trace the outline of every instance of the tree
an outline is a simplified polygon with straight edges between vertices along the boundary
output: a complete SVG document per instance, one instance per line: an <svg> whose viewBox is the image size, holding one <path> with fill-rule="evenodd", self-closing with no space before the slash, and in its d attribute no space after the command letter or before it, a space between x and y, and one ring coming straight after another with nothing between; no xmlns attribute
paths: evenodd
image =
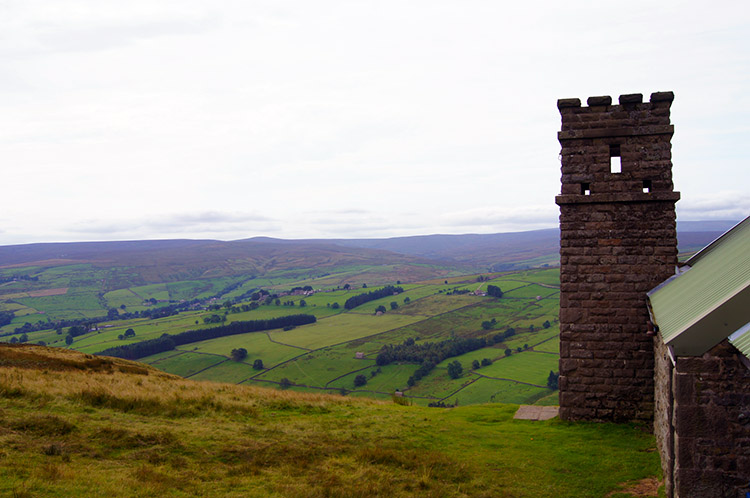
<svg viewBox="0 0 750 498"><path fill-rule="evenodd" d="M276 298L274 302L275 305L278 306L282 303L281 302L279 298Z"/></svg>
<svg viewBox="0 0 750 498"><path fill-rule="evenodd" d="M506 357L510 356L512 354L512 350L508 348L506 348L504 353Z"/></svg>
<svg viewBox="0 0 750 498"><path fill-rule="evenodd" d="M256 359L253 364L253 369L257 370L261 370L264 368L263 363L261 359Z"/></svg>
<svg viewBox="0 0 750 498"><path fill-rule="evenodd" d="M338 302L334 302L331 306L332 309L339 309L340 307L339 303Z"/></svg>
<svg viewBox="0 0 750 498"><path fill-rule="evenodd" d="M481 365L484 366L488 366L492 364L492 360L488 358L484 358L483 360L482 358Z"/></svg>
<svg viewBox="0 0 750 498"><path fill-rule="evenodd" d="M551 324L548 319L543 324L543 328L548 329L546 328L550 328Z"/></svg>
<svg viewBox="0 0 750 498"><path fill-rule="evenodd" d="M536 329L535 328L533 324L529 326L529 331L532 332Z"/></svg>
<svg viewBox="0 0 750 498"><path fill-rule="evenodd" d="M11 336L10 343L13 344L14 344L18 342L18 338L14 336L12 338Z"/></svg>
<svg viewBox="0 0 750 498"><path fill-rule="evenodd" d="M365 283L363 283L362 288L367 288L367 284Z"/></svg>
<svg viewBox="0 0 750 498"><path fill-rule="evenodd" d="M448 373L451 378L454 379L458 379L463 371L463 368L461 364L458 360L456 360L448 364Z"/></svg>
<svg viewBox="0 0 750 498"><path fill-rule="evenodd" d="M498 298L502 298L503 294L502 290L498 287L491 284L487 286L487 294L494 297Z"/></svg>
<svg viewBox="0 0 750 498"><path fill-rule="evenodd" d="M375 313L381 312L384 313L387 311L385 307L386 306L380 305L376 308Z"/></svg>
<svg viewBox="0 0 750 498"><path fill-rule="evenodd" d="M351 287L351 285L347 283L343 287L344 290L349 290Z"/></svg>
<svg viewBox="0 0 750 498"><path fill-rule="evenodd" d="M391 310L395 310L399 307L397 302L394 301L390 303L390 306Z"/></svg>
<svg viewBox="0 0 750 498"><path fill-rule="evenodd" d="M19 338L19 342L22 343L24 343L28 341L28 335L25 333L23 333Z"/></svg>
<svg viewBox="0 0 750 498"><path fill-rule="evenodd" d="M367 383L367 379L365 375L360 374L355 377L354 381L354 385L355 387L359 387L363 386Z"/></svg>
<svg viewBox="0 0 750 498"><path fill-rule="evenodd" d="M405 297L404 300L404 304L408 304L410 303L410 299L409 297Z"/></svg>
<svg viewBox="0 0 750 498"><path fill-rule="evenodd" d="M237 349L232 349L230 356L231 356L232 360L239 362L246 358L248 353L246 349L244 348L235 348Z"/></svg>
<svg viewBox="0 0 750 498"><path fill-rule="evenodd" d="M291 381L287 378L285 377L280 380L280 386L283 388L281 389L286 389L292 385Z"/></svg>
<svg viewBox="0 0 750 498"><path fill-rule="evenodd" d="M126 338L133 337L136 335L134 329L130 328L129 328L125 331L124 336Z"/></svg>
<svg viewBox="0 0 750 498"><path fill-rule="evenodd" d="M305 307L307 303L306 302L305 300L300 300L299 305L301 307Z"/></svg>
<svg viewBox="0 0 750 498"><path fill-rule="evenodd" d="M476 359L472 361L472 369L474 369L475 370L480 368L480 362Z"/></svg>
<svg viewBox="0 0 750 498"><path fill-rule="evenodd" d="M66 345L70 346L73 342L73 340L74 340L72 335L68 334L67 336L66 334L65 341Z"/></svg>
<svg viewBox="0 0 750 498"><path fill-rule="evenodd" d="M556 390L558 389L559 381L559 373L555 373L554 371L550 371L547 382L547 386L551 389Z"/></svg>

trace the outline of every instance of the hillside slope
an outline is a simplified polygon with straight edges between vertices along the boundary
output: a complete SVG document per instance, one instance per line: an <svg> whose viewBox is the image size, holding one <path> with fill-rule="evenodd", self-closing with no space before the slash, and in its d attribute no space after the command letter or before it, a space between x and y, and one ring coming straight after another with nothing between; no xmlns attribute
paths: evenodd
<svg viewBox="0 0 750 498"><path fill-rule="evenodd" d="M336 396L312 395L223 384L197 383L160 374L139 365L119 360L96 367L86 355L37 346L0 346L0 495L17 497L226 496L276 497L423 496L467 497L536 496L575 497L630 496L616 491L631 487L639 481L653 483L660 470L652 436L637 426L563 423L558 420L535 422L513 420L515 405L488 405L450 409L432 409Z"/></svg>

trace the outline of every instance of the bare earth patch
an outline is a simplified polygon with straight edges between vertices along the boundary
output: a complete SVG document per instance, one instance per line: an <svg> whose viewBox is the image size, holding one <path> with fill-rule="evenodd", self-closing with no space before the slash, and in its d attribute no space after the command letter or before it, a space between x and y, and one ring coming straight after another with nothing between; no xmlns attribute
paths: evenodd
<svg viewBox="0 0 750 498"><path fill-rule="evenodd" d="M623 483L622 486L628 486L620 490L609 493L606 497L610 497L614 495L624 494L628 494L634 497L646 498L657 497L658 495L658 489L661 483L660 480L654 477L650 477L633 483Z"/></svg>

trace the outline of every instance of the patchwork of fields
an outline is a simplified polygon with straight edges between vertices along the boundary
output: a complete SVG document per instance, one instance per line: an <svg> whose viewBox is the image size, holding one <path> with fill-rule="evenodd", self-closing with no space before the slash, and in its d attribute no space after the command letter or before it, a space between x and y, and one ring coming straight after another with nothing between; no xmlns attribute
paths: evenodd
<svg viewBox="0 0 750 498"><path fill-rule="evenodd" d="M546 386L549 372L558 370L558 340L559 272L556 268L486 275L480 279L475 275L403 284L404 292L366 303L347 311L342 305L348 298L373 289L332 287L308 296L287 296L251 311L231 313L225 311L191 311L160 319L142 318L101 323L99 330L77 337L70 347L88 353L96 353L110 347L213 326L204 322L204 318L213 314L225 314L226 322L267 319L297 313L314 314L318 322L284 331L280 329L229 336L182 345L173 350L139 360L168 372L192 379L247 384L312 392L330 391L350 395L389 399L397 390L414 403L472 404L490 402L535 403L550 404L556 402L556 393ZM407 382L419 367L416 363L401 362L378 366L375 359L383 345L398 345L411 338L417 344L434 343L455 338L497 337L489 346L444 360L410 387ZM104 293L106 299L135 309L148 299L164 299L191 287L188 283L147 285ZM65 347L64 336L50 330L29 333L29 342L44 341L47 345ZM230 282L224 278L214 282L196 281L207 294ZM456 378L449 377L448 363L459 361L464 371ZM505 294L500 298L482 295L489 285L499 286ZM242 361L231 360L231 351L240 348L248 352ZM282 279L271 292L291 288L288 280ZM233 292L241 294L247 287L241 282ZM126 329L133 329L135 337L123 338ZM262 360L263 369L254 369L255 360ZM514 335L502 337L509 328L516 330ZM375 313L380 305L386 309L386 313ZM308 281L296 281L293 285L308 285Z"/></svg>

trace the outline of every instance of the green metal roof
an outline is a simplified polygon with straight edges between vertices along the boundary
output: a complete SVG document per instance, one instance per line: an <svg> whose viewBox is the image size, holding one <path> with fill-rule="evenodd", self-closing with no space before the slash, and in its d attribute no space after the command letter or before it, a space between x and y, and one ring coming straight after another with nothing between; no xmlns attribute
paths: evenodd
<svg viewBox="0 0 750 498"><path fill-rule="evenodd" d="M692 356L701 355L745 325L750 321L750 216L691 258L679 273L648 293L652 316L659 329L661 337L677 356Z"/></svg>
<svg viewBox="0 0 750 498"><path fill-rule="evenodd" d="M732 344L747 357L750 358L750 321L745 326L733 334L729 339Z"/></svg>

